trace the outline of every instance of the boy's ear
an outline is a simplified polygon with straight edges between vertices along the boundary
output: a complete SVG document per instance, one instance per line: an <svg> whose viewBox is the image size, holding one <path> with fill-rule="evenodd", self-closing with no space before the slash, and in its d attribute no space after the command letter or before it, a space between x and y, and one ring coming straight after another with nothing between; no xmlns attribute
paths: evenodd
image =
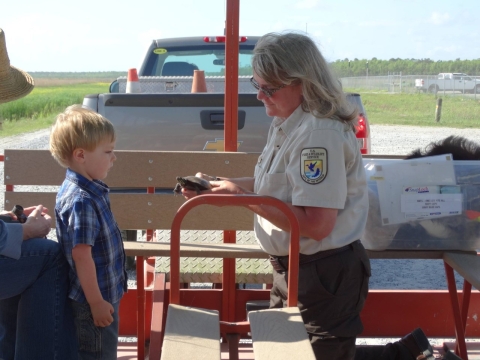
<svg viewBox="0 0 480 360"><path fill-rule="evenodd" d="M72 157L74 162L81 163L83 163L85 160L84 155L85 157L85 153L84 149L78 148L73 151L73 155Z"/></svg>

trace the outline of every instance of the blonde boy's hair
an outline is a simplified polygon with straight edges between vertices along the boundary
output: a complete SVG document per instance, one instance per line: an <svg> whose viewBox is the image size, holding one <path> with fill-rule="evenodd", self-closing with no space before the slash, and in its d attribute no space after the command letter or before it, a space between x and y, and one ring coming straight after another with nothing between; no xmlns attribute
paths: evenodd
<svg viewBox="0 0 480 360"><path fill-rule="evenodd" d="M115 141L116 137L113 125L110 121L101 115L80 105L72 105L57 116L50 135L50 152L57 162L64 167L69 167L74 150L80 148L89 151L93 151L101 142L106 140Z"/></svg>

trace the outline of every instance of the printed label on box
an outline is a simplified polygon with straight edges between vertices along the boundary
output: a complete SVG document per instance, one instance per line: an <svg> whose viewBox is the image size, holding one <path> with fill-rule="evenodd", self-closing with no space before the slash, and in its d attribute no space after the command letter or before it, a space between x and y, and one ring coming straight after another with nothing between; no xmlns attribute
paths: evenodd
<svg viewBox="0 0 480 360"><path fill-rule="evenodd" d="M401 210L405 215L406 218L411 220L416 219L422 219L458 215L462 213L463 195L458 193L449 194L431 193L416 193L418 194L409 193L407 194L402 194L401 199Z"/></svg>

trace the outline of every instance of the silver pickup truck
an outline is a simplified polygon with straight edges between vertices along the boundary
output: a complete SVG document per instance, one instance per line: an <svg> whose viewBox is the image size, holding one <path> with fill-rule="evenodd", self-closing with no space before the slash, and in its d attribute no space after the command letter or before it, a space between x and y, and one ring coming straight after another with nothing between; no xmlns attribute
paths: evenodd
<svg viewBox="0 0 480 360"><path fill-rule="evenodd" d="M141 93L126 93L127 77L120 77L111 84L110 93L86 95L82 104L95 110L113 122L118 133L116 148L122 150L197 151L223 151L224 123L224 106L225 36L210 37L197 37L162 39L154 40L148 49L138 73ZM252 75L251 58L258 37L240 37L239 42L239 61L238 152L261 152L265 144L271 119L267 116L262 102L256 99L257 92L251 85L249 80ZM368 121L359 94L348 94L348 99L357 105L360 113L357 135L362 148L362 153L370 153L370 135ZM204 70L207 88L207 93L191 93L191 88L194 70Z"/></svg>

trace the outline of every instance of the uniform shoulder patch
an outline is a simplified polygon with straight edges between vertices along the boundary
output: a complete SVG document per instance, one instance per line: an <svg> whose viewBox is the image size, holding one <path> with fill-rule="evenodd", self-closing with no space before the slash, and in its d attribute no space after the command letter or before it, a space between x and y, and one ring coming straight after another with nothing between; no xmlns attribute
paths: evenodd
<svg viewBox="0 0 480 360"><path fill-rule="evenodd" d="M302 179L306 182L310 184L319 184L327 177L328 161L327 150L324 148L305 148L301 150L300 163L300 170Z"/></svg>

